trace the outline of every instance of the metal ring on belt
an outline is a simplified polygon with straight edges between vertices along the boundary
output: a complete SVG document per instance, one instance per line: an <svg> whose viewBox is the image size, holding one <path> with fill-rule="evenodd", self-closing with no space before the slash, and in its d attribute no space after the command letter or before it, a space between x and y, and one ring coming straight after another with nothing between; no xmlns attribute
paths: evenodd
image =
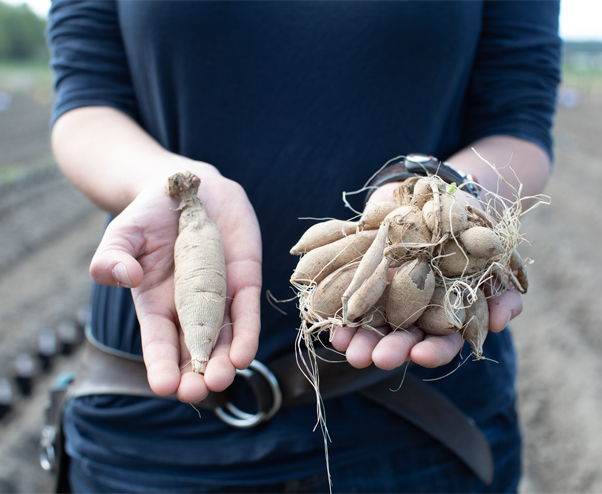
<svg viewBox="0 0 602 494"><path fill-rule="evenodd" d="M258 411L253 414L242 411L231 402L228 402L224 407L219 406L214 409L214 413L223 421L229 425L241 429L254 427L260 423L268 420L280 409L282 402L282 394L277 380L273 373L263 364L257 360L253 360L249 367L243 370L237 370L236 375L241 376L247 380L254 394L258 407ZM271 396L271 403L265 403L265 396ZM270 393L265 393L266 388L269 389Z"/></svg>

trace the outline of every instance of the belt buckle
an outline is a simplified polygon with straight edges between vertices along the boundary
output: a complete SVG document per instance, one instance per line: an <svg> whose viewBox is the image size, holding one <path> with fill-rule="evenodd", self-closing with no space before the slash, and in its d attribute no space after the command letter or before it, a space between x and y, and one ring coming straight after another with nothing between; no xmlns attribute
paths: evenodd
<svg viewBox="0 0 602 494"><path fill-rule="evenodd" d="M215 414L224 422L233 427L243 429L254 427L261 423L271 419L280 408L282 403L282 394L277 380L273 373L263 364L257 360L253 360L247 369L240 370L236 369L236 375L245 378L249 383L252 389L258 404L258 412L253 414L242 411L230 401L223 407L219 406L214 409ZM265 394L265 389L269 389L271 399L271 403L269 407L264 403ZM258 376L263 379L257 379Z"/></svg>
<svg viewBox="0 0 602 494"><path fill-rule="evenodd" d="M56 473L58 464L56 452L57 436L57 430L55 426L49 425L45 425L42 430L40 443L39 446L39 458L40 466L46 471Z"/></svg>

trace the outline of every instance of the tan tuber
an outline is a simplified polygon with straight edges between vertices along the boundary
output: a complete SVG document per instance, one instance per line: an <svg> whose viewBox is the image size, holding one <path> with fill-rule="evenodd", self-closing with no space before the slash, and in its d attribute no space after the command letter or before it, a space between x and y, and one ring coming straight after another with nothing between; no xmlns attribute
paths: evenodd
<svg viewBox="0 0 602 494"><path fill-rule="evenodd" d="M226 271L224 254L219 231L207 216L197 195L201 179L188 172L171 176L166 186L167 193L172 197L177 196L180 200L179 232L174 247L174 283L175 303L179 321L191 359L192 368L195 373L204 373L212 350L217 340L223 321L226 298Z"/></svg>

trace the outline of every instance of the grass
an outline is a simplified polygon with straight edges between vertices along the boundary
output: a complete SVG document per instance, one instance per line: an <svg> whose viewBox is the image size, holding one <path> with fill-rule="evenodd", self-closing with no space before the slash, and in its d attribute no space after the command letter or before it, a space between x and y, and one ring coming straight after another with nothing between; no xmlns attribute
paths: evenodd
<svg viewBox="0 0 602 494"><path fill-rule="evenodd" d="M32 177L37 176L41 177L51 173L56 173L58 170L58 166L54 161L48 160L44 160L32 165L26 166L19 164L0 166L0 191L5 188L24 181Z"/></svg>
<svg viewBox="0 0 602 494"><path fill-rule="evenodd" d="M52 86L53 78L52 72L47 61L22 61L0 60L0 90L14 92L26 92L30 93L40 89L45 90L51 90Z"/></svg>
<svg viewBox="0 0 602 494"><path fill-rule="evenodd" d="M562 77L563 75L562 86L574 88L584 93L598 92L602 91L602 70L597 70L593 69L587 70L580 70L570 66L568 67L564 67Z"/></svg>
<svg viewBox="0 0 602 494"><path fill-rule="evenodd" d="M0 128L2 132L0 136L0 191L11 185L20 183L26 178L32 176L41 176L56 169L47 140L47 136L42 129L47 126L49 107L52 97L53 75L46 61L14 61L0 60ZM25 138L32 144L21 152L14 147L21 145Z"/></svg>

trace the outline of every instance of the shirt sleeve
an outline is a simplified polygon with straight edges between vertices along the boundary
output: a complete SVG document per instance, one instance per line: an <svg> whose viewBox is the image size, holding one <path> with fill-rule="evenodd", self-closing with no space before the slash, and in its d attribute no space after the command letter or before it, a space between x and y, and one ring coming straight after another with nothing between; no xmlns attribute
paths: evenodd
<svg viewBox="0 0 602 494"><path fill-rule="evenodd" d="M552 141L551 130L555 108L557 86L560 81L561 42L558 33L559 1L536 1L526 0L521 2L499 1L485 1L482 33L476 56L472 78L468 89L465 134L465 146L482 137L499 134L521 138L538 144L552 157Z"/></svg>
<svg viewBox="0 0 602 494"><path fill-rule="evenodd" d="M51 54L51 63L55 76L55 98L51 120L51 127L61 115L75 108L86 106L109 106L120 110L137 120L137 107L119 24L116 2L112 1L66 0L53 0L49 14L47 33L47 39Z"/></svg>

